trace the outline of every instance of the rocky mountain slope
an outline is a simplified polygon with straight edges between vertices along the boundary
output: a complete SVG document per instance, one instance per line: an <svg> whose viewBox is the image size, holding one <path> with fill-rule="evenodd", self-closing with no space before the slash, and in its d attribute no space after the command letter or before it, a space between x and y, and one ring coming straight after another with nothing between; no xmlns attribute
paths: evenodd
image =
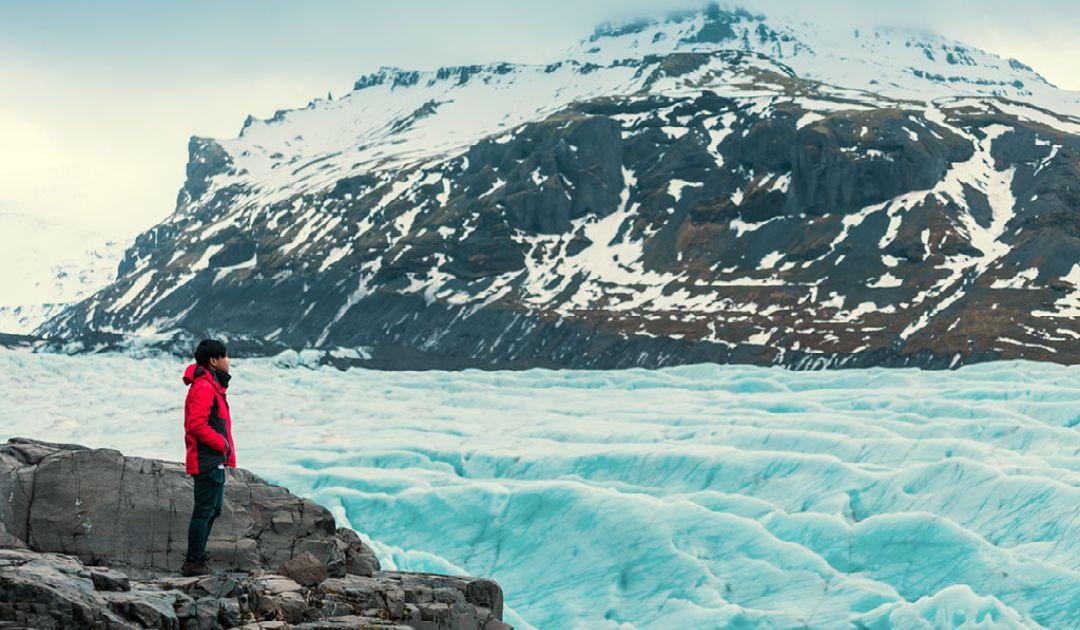
<svg viewBox="0 0 1080 630"><path fill-rule="evenodd" d="M1005 357L1076 363L1080 349L1080 95L1055 88L1025 65L936 37L889 30L833 32L821 27L712 8L656 20L603 26L560 59L542 67L502 63L417 72L388 68L362 78L346 97L248 122L235 140L192 139L186 180L172 217L140 236L125 255L114 283L44 324L36 333L93 350L137 334L183 348L203 333L226 336L247 353L309 348L329 360L382 367L648 367L707 361L818 367L882 365L944 368Z"/></svg>
<svg viewBox="0 0 1080 630"><path fill-rule="evenodd" d="M491 580L381 570L375 555L352 530L336 528L330 511L242 469L229 469L224 506L208 544L208 556L219 572L213 576L179 577L175 572L182 561L192 500L191 482L180 463L124 456L119 451L14 438L0 446L0 542L0 627L142 629L146 628L214 630L224 628L415 628L446 630L504 630L501 588Z"/></svg>

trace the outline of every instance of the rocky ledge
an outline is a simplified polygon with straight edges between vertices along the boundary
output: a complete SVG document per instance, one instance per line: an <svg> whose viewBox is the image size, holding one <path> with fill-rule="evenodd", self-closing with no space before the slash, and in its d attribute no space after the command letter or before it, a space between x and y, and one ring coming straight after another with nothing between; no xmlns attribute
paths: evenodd
<svg viewBox="0 0 1080 630"><path fill-rule="evenodd" d="M337 527L329 511L243 469L228 469L224 506L207 546L214 576L180 577L177 571L185 552L187 523L193 504L192 482L180 463L126 456L115 450L45 442L17 437L0 446L0 604L0 628L149 628L214 630L222 628L397 628L502 630L502 591L495 582L485 579L382 570L372 550L352 530Z"/></svg>

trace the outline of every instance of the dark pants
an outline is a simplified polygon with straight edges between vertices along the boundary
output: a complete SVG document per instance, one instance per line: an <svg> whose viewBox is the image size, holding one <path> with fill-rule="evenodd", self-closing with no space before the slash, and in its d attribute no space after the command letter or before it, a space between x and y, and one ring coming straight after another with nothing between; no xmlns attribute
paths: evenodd
<svg viewBox="0 0 1080 630"><path fill-rule="evenodd" d="M223 501L225 482L225 470L216 468L194 476L194 506L188 530L188 544L186 556L186 560L193 562L206 561L206 544L215 520L221 513Z"/></svg>

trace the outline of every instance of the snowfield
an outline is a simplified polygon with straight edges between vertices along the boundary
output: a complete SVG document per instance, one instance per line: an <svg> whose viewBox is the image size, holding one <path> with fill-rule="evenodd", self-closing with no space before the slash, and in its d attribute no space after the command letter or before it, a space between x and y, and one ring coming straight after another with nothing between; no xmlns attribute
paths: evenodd
<svg viewBox="0 0 1080 630"><path fill-rule="evenodd" d="M698 365L652 371L392 372L279 367L280 359L235 360L231 400L239 465L328 506L340 520L373 541L384 563L401 569L462 572L495 578L506 591L509 621L519 628L840 627L900 628L1079 627L1080 612L1080 367L1016 362L981 364L950 372L884 369L808 372L756 367ZM16 435L121 449L125 454L182 460L181 361L118 355L70 356L1 351L0 439Z"/></svg>
<svg viewBox="0 0 1080 630"><path fill-rule="evenodd" d="M0 210L0 267L4 270L0 278L0 333L29 334L38 326L70 305L96 292L115 280L117 267L129 242L125 240L108 240L107 235L88 229L69 226L59 221L20 212Z"/></svg>

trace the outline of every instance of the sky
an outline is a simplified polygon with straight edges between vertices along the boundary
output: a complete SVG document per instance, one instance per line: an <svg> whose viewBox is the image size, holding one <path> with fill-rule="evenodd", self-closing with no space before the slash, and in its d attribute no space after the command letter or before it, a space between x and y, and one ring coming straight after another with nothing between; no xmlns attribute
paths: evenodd
<svg viewBox="0 0 1080 630"><path fill-rule="evenodd" d="M377 1L191 0L181 3L109 0L74 2L0 0L0 183L0 213L20 213L52 219L61 224L95 229L107 238L129 238L169 215L184 177L189 136L235 137L248 114L268 118L278 109L302 106L315 97L344 94L358 77L385 64L418 69L497 61L543 63L558 57L599 23L703 6L706 2L643 0L542 0ZM749 0L743 6L766 13L798 13L813 21L924 28L1004 56L1019 58L1059 87L1080 90L1080 14L1071 0L1020 3L995 0L906 0L902 2Z"/></svg>

